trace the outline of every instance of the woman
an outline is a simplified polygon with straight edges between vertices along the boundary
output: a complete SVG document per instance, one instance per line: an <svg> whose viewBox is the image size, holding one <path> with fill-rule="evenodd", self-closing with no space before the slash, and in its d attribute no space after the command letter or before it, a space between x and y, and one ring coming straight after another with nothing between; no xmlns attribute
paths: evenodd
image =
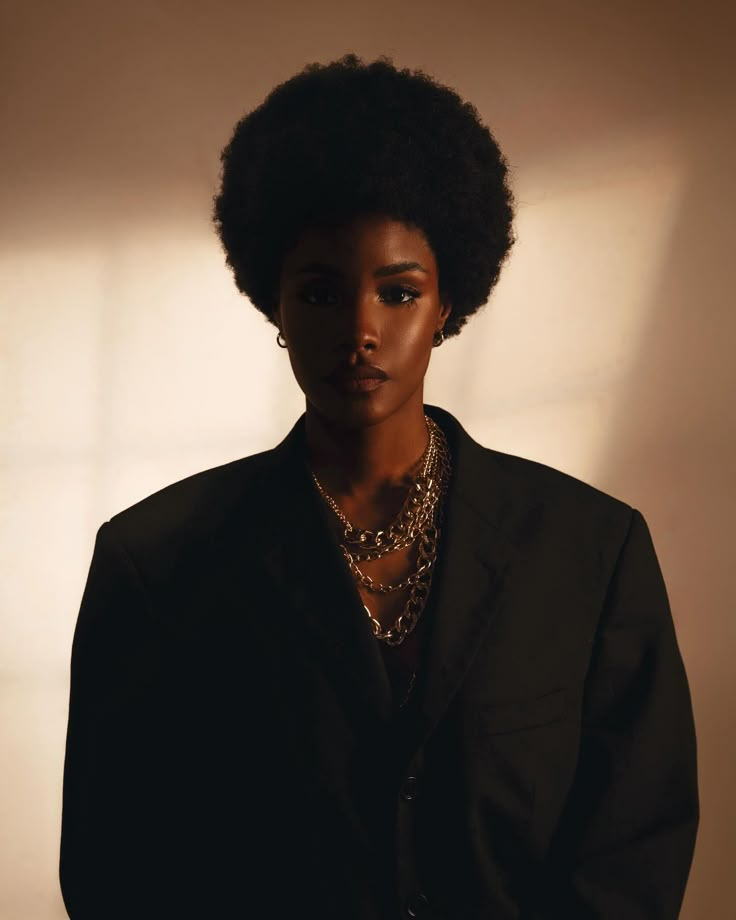
<svg viewBox="0 0 736 920"><path fill-rule="evenodd" d="M367 64L352 55L326 66L313 65L280 86L237 126L224 155L215 221L238 287L274 326L306 400L306 410L278 447L178 482L114 517L100 528L73 644L61 849L61 886L70 918L446 918L676 918L687 879L698 819L694 730L689 692L657 559L643 515L622 502L547 466L481 447L449 412L423 403L423 380L433 348L460 331L489 295L512 244L513 205L504 157L474 108L421 72L396 69L387 58Z"/></svg>

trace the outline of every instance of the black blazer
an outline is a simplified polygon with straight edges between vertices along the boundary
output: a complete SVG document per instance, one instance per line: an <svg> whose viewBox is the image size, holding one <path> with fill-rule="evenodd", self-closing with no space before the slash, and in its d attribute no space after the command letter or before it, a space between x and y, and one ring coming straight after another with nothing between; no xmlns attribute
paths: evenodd
<svg viewBox="0 0 736 920"><path fill-rule="evenodd" d="M392 718L391 691L383 659L305 463L303 415L278 447L184 479L113 517L100 528L74 637L64 784L60 877L65 904L72 920L116 918L340 918L344 920L566 918L651 920L677 917L692 858L698 820L695 737L689 691L661 574L646 522L638 511L583 482L538 463L482 447L444 409L424 407L449 436L453 467L415 714L403 721Z"/></svg>

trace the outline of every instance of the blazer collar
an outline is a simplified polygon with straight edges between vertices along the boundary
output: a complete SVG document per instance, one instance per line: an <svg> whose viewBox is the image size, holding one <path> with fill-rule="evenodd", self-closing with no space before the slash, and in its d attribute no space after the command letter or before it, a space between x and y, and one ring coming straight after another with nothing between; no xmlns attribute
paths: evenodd
<svg viewBox="0 0 736 920"><path fill-rule="evenodd" d="M279 445L267 453L272 461L265 465L261 509L253 531L258 537L251 550L259 554L263 570L270 575L274 588L288 598L286 627L306 643L344 686L363 717L385 724L391 717L391 690L378 646L346 562L329 529L326 505L317 490L307 466L304 413ZM421 703L417 742L421 742L440 719L460 685L485 634L504 601L503 589L514 549L503 536L503 511L508 493L507 474L497 459L497 454L474 441L452 414L438 407L425 404L425 410L445 432L451 452L452 469L443 522L438 563L431 590L436 592L433 623L427 641L423 681L418 674Z"/></svg>

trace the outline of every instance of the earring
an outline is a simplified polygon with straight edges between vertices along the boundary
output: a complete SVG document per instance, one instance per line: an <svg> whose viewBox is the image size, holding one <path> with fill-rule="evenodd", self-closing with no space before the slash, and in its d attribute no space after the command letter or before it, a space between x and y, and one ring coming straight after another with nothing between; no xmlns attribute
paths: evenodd
<svg viewBox="0 0 736 920"><path fill-rule="evenodd" d="M287 347L287 343L280 330L279 331L276 338L277 343L281 348L285 348ZM283 338L283 345L280 340Z"/></svg>
<svg viewBox="0 0 736 920"><path fill-rule="evenodd" d="M444 334L442 330L438 330L434 335L433 340L433 346L436 347L442 344L444 340Z"/></svg>

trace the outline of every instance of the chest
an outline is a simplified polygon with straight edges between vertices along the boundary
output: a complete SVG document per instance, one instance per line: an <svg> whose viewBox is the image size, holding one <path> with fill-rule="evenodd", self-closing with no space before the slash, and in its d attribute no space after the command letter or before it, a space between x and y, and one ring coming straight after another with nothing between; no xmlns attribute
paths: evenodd
<svg viewBox="0 0 736 920"><path fill-rule="evenodd" d="M388 553L377 559L356 561L350 575L361 602L384 630L393 626L404 611L411 594L410 586L400 587L390 590L374 590L380 586L397 586L416 571L419 559L418 541L409 547ZM412 676L419 668L424 630L423 609L415 626L399 645L391 646L381 641L380 647L393 684L401 687L411 682ZM358 526L374 530L382 528L391 517L388 511L375 508L346 507L347 517ZM339 521L334 517L330 522L333 538L340 544L344 539L344 530ZM344 559L346 567L350 568L348 561Z"/></svg>
<svg viewBox="0 0 736 920"><path fill-rule="evenodd" d="M392 625L397 618L403 611L410 596L410 587L400 587L395 590L375 590L382 586L387 587L399 585L416 570L418 554L415 544L409 548L385 555L379 559L356 562L358 568L366 580L370 579L370 584L362 583L354 570L353 576L362 601L384 628Z"/></svg>
<svg viewBox="0 0 736 920"><path fill-rule="evenodd" d="M361 572L372 580L374 586L398 584L416 570L418 552L415 546L389 554L376 560L369 560L358 563ZM370 590L367 586L356 581L356 586L362 602L370 611L372 617L379 622L384 630L394 626L398 619L404 612L410 596L410 588L406 587L384 593L379 591ZM381 643L386 663L393 675L410 675L418 669L420 649L419 640L423 618L420 612L419 622L398 646L391 646Z"/></svg>

